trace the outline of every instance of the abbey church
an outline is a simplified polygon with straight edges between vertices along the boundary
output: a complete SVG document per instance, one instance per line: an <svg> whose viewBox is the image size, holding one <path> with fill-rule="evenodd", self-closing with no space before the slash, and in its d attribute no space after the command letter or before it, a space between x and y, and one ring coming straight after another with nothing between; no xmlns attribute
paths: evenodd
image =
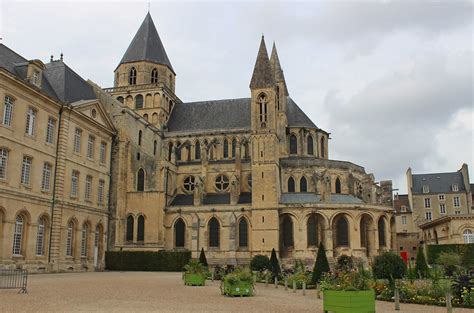
<svg viewBox="0 0 474 313"><path fill-rule="evenodd" d="M310 264L314 262L319 243L323 241L329 260L344 254L368 261L382 251L395 249L395 221L392 205L392 181L377 181L360 166L350 162L329 159L329 132L317 127L290 96L275 44L268 52L263 36L259 46L247 97L241 98L183 103L175 92L176 74L149 12L114 71L114 87L103 88L80 77L60 59L45 64L39 60L28 60L0 43L0 162L0 268L26 268L39 272L100 270L104 268L104 250L133 251L190 250L195 258L203 247L210 264L247 264L255 254L269 254L274 248L283 263L299 259Z"/></svg>

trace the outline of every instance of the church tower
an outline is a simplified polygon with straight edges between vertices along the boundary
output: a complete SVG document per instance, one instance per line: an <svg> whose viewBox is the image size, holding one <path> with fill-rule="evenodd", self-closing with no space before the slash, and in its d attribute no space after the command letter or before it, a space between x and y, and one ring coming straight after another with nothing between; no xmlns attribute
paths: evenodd
<svg viewBox="0 0 474 313"><path fill-rule="evenodd" d="M137 32L114 72L115 74L114 87L105 90L117 99L128 106L133 109L154 125L158 127L165 125L167 121L175 103L179 100L175 94L175 79L176 75L159 36L150 13L148 13Z"/></svg>
<svg viewBox="0 0 474 313"><path fill-rule="evenodd" d="M280 197L279 152L278 126L277 87L274 72L271 65L263 36L262 37L250 85L251 94L252 162L252 175L253 185L259 187L252 190L252 204L253 208L252 217L253 233L252 238L254 248L259 249L263 252L267 252L274 248L278 251L278 236L279 218L277 209Z"/></svg>

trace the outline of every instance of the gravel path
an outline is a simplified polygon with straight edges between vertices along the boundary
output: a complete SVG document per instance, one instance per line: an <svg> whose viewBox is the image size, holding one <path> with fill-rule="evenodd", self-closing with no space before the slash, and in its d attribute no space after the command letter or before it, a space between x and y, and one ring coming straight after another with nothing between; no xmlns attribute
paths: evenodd
<svg viewBox="0 0 474 313"><path fill-rule="evenodd" d="M300 290L295 294L291 291L285 291L283 287L276 289L272 286L266 287L262 284L257 284L257 296L248 298L232 298L221 296L218 282L208 282L205 287L185 287L179 273L133 272L102 272L94 273L39 274L29 276L28 291L27 295L17 294L17 290L0 290L0 312L181 312L270 312L274 313L285 312L322 312L322 300L316 298L315 291L311 290L304 297ZM401 304L401 311L395 311L393 303L377 301L377 312L411 312L444 313L447 309L439 307L408 304ZM454 309L454 313L473 313L474 310L462 309Z"/></svg>

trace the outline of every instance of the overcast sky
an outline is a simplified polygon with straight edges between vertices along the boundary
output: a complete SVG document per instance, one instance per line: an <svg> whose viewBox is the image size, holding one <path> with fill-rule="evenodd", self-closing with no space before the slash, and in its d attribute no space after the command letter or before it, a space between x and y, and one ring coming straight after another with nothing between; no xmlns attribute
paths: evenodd
<svg viewBox="0 0 474 313"><path fill-rule="evenodd" d="M406 168L411 167L414 173L457 171L465 161L470 167L471 182L474 181L473 146L473 26L473 2L445 1L438 3L423 1L341 2L167 2L151 1L151 14L177 76L177 95L184 101L192 101L244 97L250 97L249 84L261 36L264 32L268 48L276 42L290 95L317 125L331 133L330 159L347 160L363 166L379 180L392 179L395 187L406 193ZM114 70L147 13L148 2L21 2L0 0L0 34L3 43L27 58L48 62L52 53L57 59L62 51L65 62L83 77L94 81L103 87L112 87Z"/></svg>

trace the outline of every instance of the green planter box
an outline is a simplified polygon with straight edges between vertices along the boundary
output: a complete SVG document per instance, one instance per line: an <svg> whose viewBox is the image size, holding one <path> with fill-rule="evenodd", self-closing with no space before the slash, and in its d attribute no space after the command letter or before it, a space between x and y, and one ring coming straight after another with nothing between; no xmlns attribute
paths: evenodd
<svg viewBox="0 0 474 313"><path fill-rule="evenodd" d="M221 283L221 293L228 296L240 296L238 297L247 296L253 296L254 294L254 288L253 283L240 281L235 284L231 285L230 284L226 284L224 280Z"/></svg>
<svg viewBox="0 0 474 313"><path fill-rule="evenodd" d="M204 286L205 284L205 277L203 274L185 273L184 274L184 279L185 285L192 286Z"/></svg>
<svg viewBox="0 0 474 313"><path fill-rule="evenodd" d="M337 313L375 313L375 295L374 290L352 291L346 291L324 290L323 293L323 308L324 312L331 311Z"/></svg>

